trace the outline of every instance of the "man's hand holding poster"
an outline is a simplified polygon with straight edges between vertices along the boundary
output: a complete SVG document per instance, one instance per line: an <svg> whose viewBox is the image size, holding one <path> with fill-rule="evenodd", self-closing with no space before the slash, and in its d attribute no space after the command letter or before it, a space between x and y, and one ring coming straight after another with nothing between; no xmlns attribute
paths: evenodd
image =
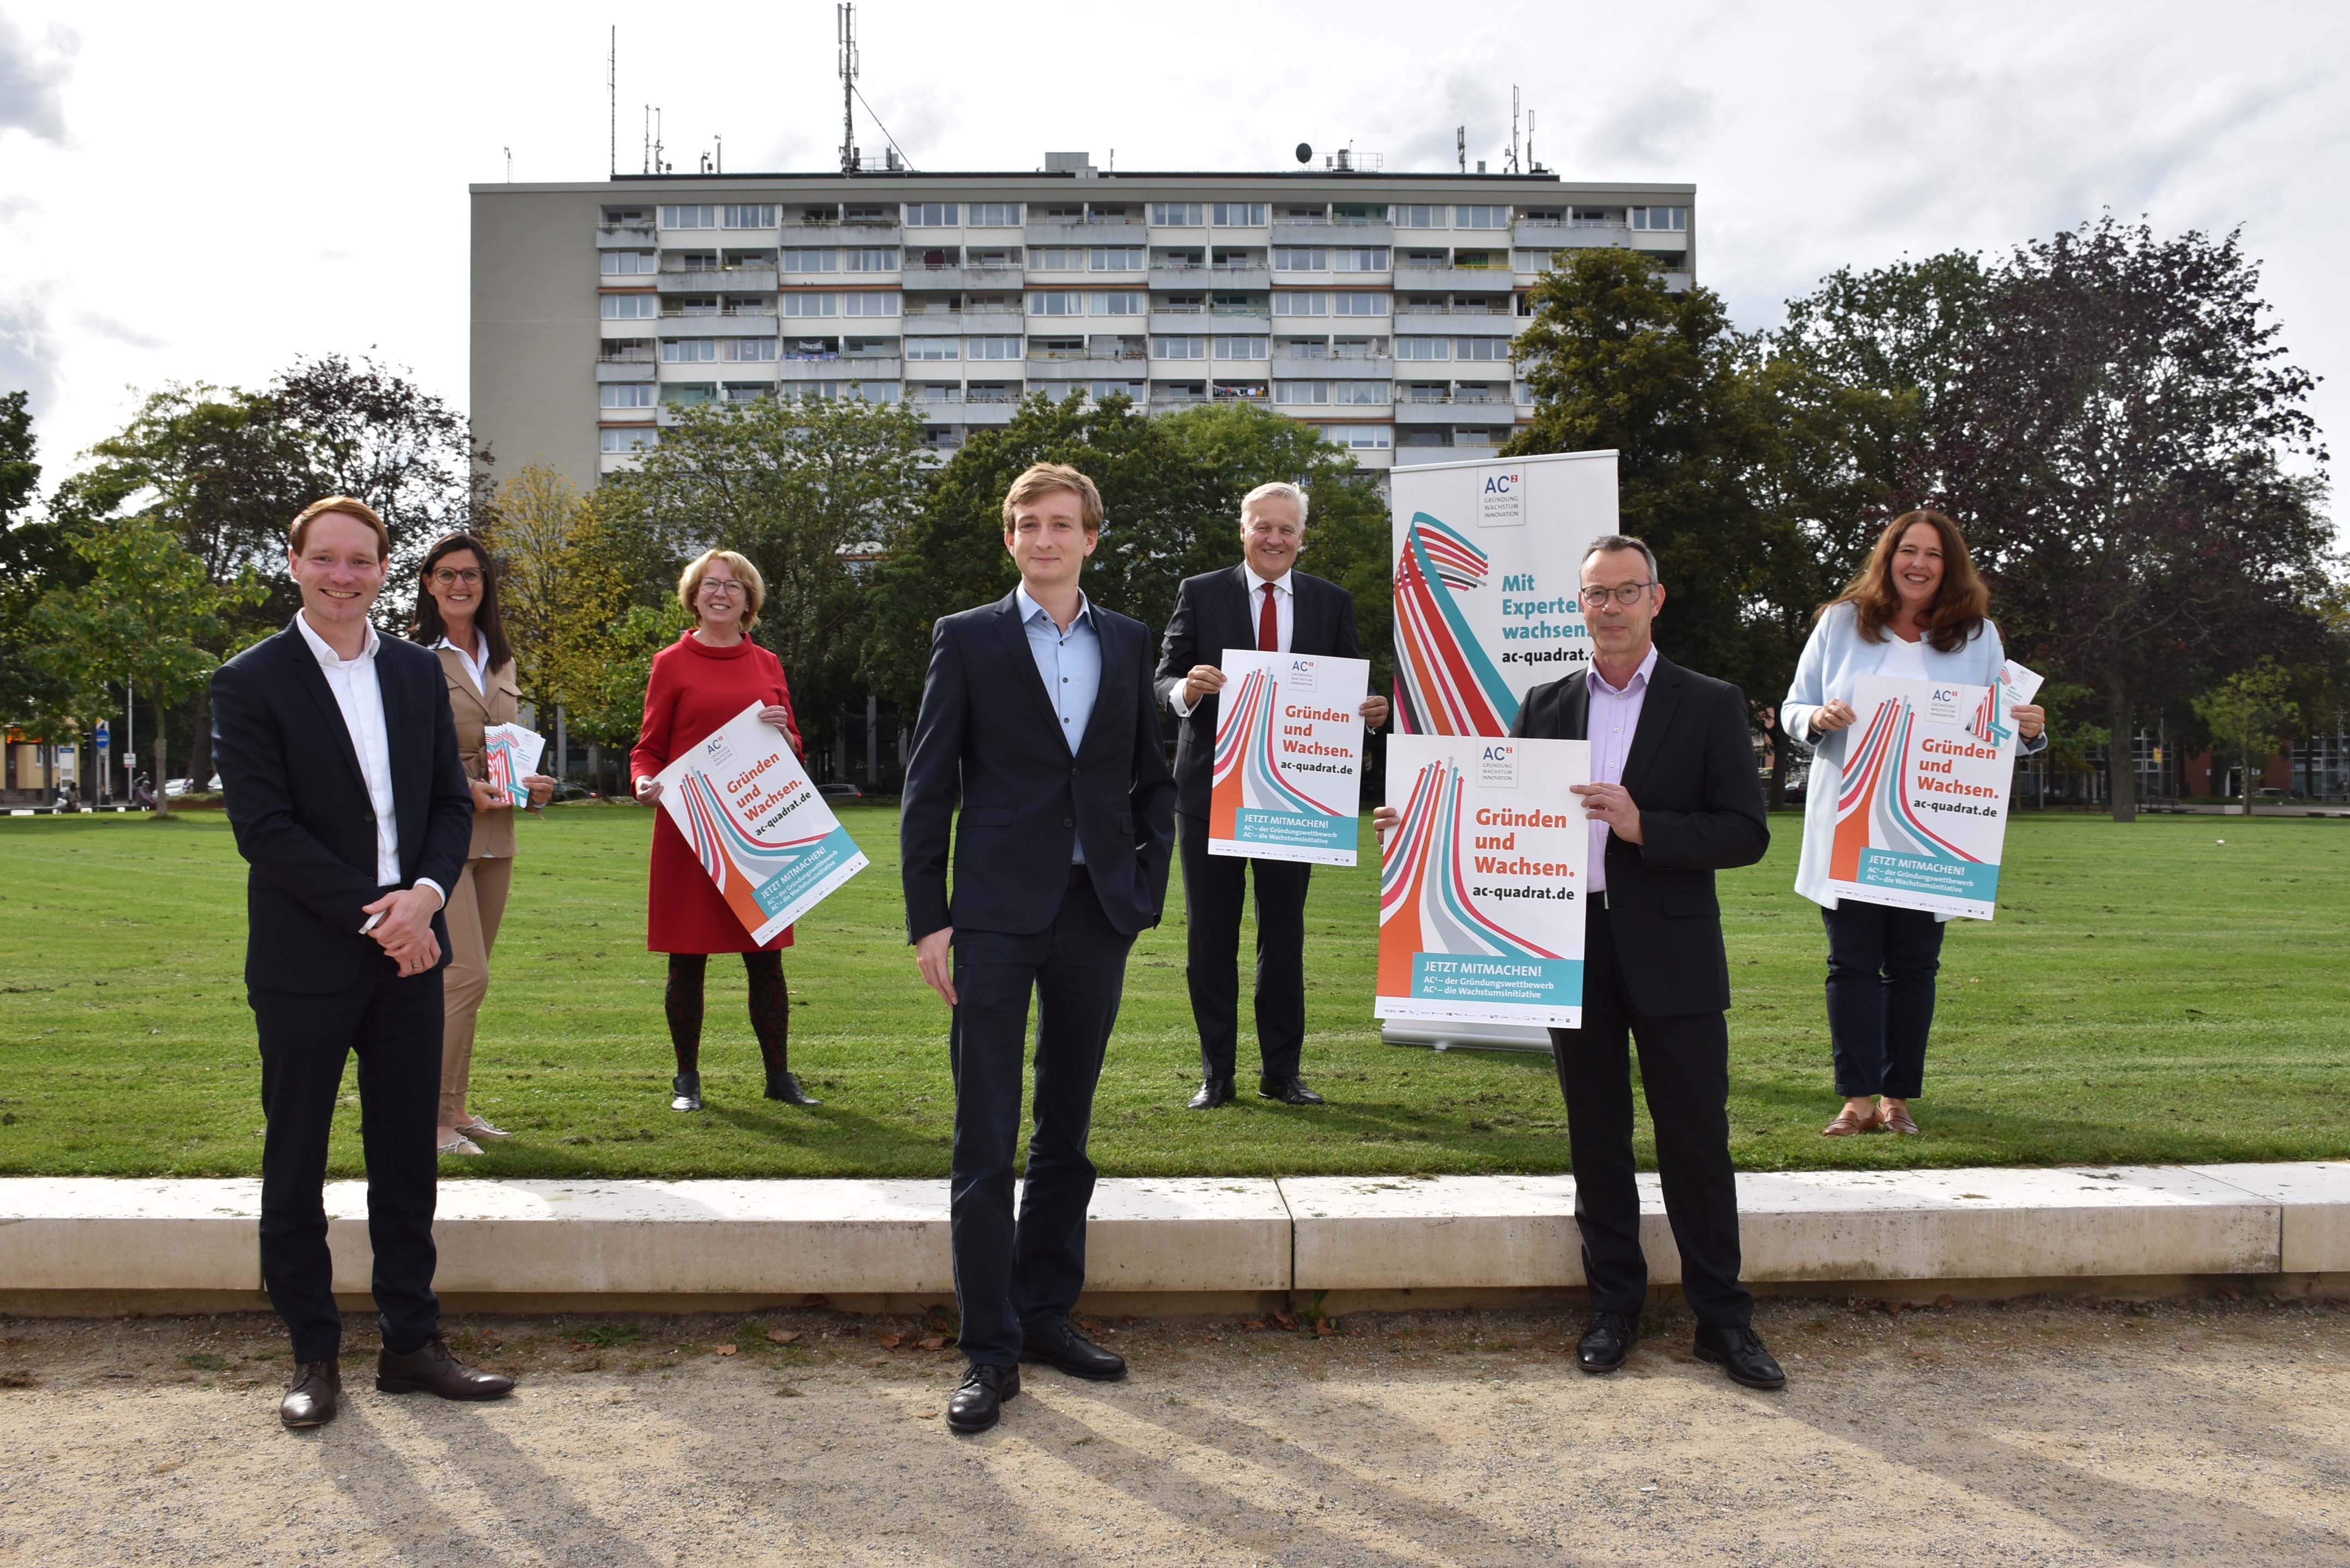
<svg viewBox="0 0 2350 1568"><path fill-rule="evenodd" d="M1220 663L1228 681L1221 692L1210 808L1209 854L1349 867L1356 865L1365 726L1358 713L1367 692L1367 660L1227 649Z"/></svg>

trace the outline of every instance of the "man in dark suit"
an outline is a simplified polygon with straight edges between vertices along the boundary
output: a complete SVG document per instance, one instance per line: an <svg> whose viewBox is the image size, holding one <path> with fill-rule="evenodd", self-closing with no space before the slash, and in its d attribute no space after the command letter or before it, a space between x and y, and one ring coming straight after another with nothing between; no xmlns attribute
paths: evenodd
<svg viewBox="0 0 2350 1568"><path fill-rule="evenodd" d="M1324 1102L1300 1077L1305 1014L1303 961L1304 913L1311 867L1301 863L1210 855L1209 824L1222 654L1227 648L1362 659L1350 594L1335 583L1294 569L1305 534L1308 501L1297 485L1276 481L1250 492L1241 505L1242 565L1184 580L1165 634L1156 683L1159 695L1181 719L1176 763L1179 835L1187 910L1187 981L1200 1037L1203 1081L1189 1108L1211 1110L1233 1099L1237 1049L1237 948L1246 874L1255 877L1257 931L1254 1016L1261 1062L1258 1093L1263 1097L1301 1106ZM1371 694L1359 711L1375 731L1388 718L1388 699Z"/></svg>
<svg viewBox="0 0 2350 1568"><path fill-rule="evenodd" d="M452 1399L500 1397L513 1382L459 1364L440 1341L432 1227L446 935L440 909L463 867L473 813L441 668L429 651L376 632L367 616L383 584L389 535L372 510L345 496L310 505L291 524L288 564L304 606L286 629L227 661L212 679L213 746L238 849L249 863L246 986L257 1025L265 1121L260 1229L263 1282L291 1334L297 1373L279 1408L288 1428L333 1420L340 1394L340 1334L322 1193L331 1123L348 1056L357 1054L375 1296L382 1336L376 1386L390 1393L427 1390Z"/></svg>
<svg viewBox="0 0 2350 1568"><path fill-rule="evenodd" d="M1570 1156L1592 1315L1576 1354L1584 1371L1607 1374L1622 1366L1637 1339L1648 1274L1639 1241L1627 1036L1638 1048L1669 1220L1682 1259L1683 1293L1698 1320L1696 1354L1750 1387L1781 1388L1785 1376L1751 1327L1752 1298L1742 1282L1734 1172L1728 1149L1726 1012L1731 998L1714 873L1759 861L1768 846L1768 826L1742 694L1735 687L1676 666L1655 649L1650 628L1666 597L1652 552L1638 538L1608 535L1591 545L1581 566L1581 600L1595 652L1592 669L1528 691L1511 733L1528 738L1589 740L1592 784L1574 786L1591 824L1582 1029L1550 1032L1569 1123ZM1395 816L1385 807L1377 815L1383 834Z"/></svg>
<svg viewBox="0 0 2350 1568"><path fill-rule="evenodd" d="M1097 546L1103 512L1095 484L1073 467L1038 463L1014 482L1003 506L1004 541L1022 579L1011 596L938 621L901 802L901 851L909 932L923 978L952 1010L951 1060L956 1091L951 1189L951 1239L967 1375L948 1403L946 1423L958 1433L988 1429L1019 1389L1019 1363L1042 1362L1083 1378L1122 1377L1124 1360L1083 1338L1069 1322L1084 1282L1086 1219L1096 1175L1087 1153L1092 1102L1134 937L1161 919L1172 839L1175 789L1158 733L1148 630L1139 622L1090 605L1078 586L1082 566ZM1035 1110L1018 1216L1013 1201L1030 993L1037 995ZM954 885L947 883L951 824Z"/></svg>

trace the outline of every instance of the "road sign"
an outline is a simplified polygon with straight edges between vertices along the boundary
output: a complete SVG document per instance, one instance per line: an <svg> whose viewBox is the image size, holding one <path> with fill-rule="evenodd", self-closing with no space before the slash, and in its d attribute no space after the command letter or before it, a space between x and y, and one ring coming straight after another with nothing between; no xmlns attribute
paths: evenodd
<svg viewBox="0 0 2350 1568"><path fill-rule="evenodd" d="M110 750L110 728L108 721L100 720L96 724L94 735L96 748L102 755Z"/></svg>

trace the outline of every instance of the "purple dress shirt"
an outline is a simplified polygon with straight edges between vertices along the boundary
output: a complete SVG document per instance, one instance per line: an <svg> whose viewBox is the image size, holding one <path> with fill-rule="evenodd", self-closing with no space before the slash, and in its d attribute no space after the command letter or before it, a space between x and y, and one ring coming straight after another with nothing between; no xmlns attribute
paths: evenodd
<svg viewBox="0 0 2350 1568"><path fill-rule="evenodd" d="M1596 661L1588 670L1588 736L1592 782L1621 784L1626 762L1644 704L1658 652L1654 645L1622 689L1612 687L1602 678ZM1605 820L1591 819L1587 886L1592 893L1604 893L1607 886L1605 855L1609 828Z"/></svg>

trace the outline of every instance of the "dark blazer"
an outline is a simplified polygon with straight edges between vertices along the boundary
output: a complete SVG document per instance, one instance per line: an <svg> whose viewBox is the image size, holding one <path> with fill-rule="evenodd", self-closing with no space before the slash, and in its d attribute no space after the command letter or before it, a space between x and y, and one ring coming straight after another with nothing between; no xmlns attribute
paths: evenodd
<svg viewBox="0 0 2350 1568"><path fill-rule="evenodd" d="M1139 621L1092 606L1103 670L1097 697L1074 759L1018 618L1016 595L938 621L901 800L901 859L910 941L945 927L1031 935L1051 925L1063 897L1074 840L1082 843L1094 889L1114 929L1128 936L1159 923L1163 910L1173 836L1174 784L1166 763L1153 695L1148 630ZM953 839L953 892L948 889L949 826L962 806Z"/></svg>
<svg viewBox="0 0 2350 1568"><path fill-rule="evenodd" d="M1766 812L1742 695L1736 686L1684 669L1659 655L1621 780L1641 814L1642 845L1629 844L1610 833L1605 845L1607 909L1627 992L1638 1012L1659 1018L1724 1011L1731 1002L1714 872L1758 862L1770 843ZM1530 690L1511 734L1527 738L1586 739L1589 705L1587 677L1579 672Z"/></svg>
<svg viewBox="0 0 2350 1568"><path fill-rule="evenodd" d="M1165 702L1196 664L1219 664L1224 649L1257 648L1257 612L1253 609L1244 564L1184 579L1165 633L1155 684L1159 701ZM1295 607L1291 652L1307 655L1363 659L1350 593L1331 581L1292 570ZM1219 697L1210 693L1180 722L1175 767L1180 811L1202 818L1209 815Z"/></svg>
<svg viewBox="0 0 2350 1568"><path fill-rule="evenodd" d="M249 863L247 984L257 990L312 993L336 992L359 984L369 961L386 961L373 938L360 934L365 905L378 898L376 821L355 748L325 675L299 630L291 625L224 664L212 677L213 752L239 851ZM398 638L379 633L376 672L383 701L403 887L424 876L452 891L463 868L473 815L441 665L434 653ZM444 920L436 913L432 923L445 965L451 950Z"/></svg>

